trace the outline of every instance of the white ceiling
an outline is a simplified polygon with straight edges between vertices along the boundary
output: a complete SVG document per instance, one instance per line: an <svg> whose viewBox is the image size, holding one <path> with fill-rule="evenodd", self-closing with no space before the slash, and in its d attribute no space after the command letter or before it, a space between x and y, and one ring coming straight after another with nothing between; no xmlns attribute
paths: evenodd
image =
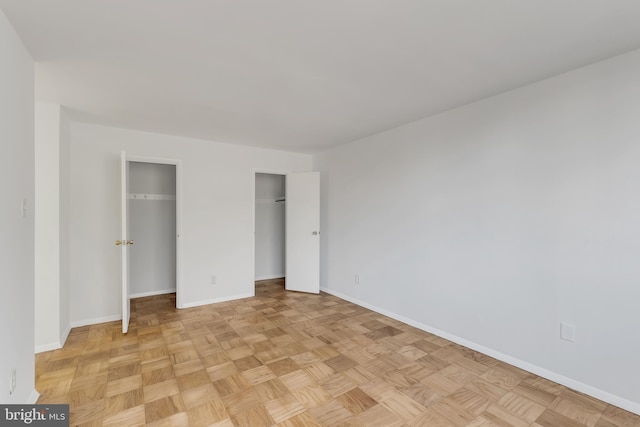
<svg viewBox="0 0 640 427"><path fill-rule="evenodd" d="M640 47L640 0L181 0L0 0L0 4L36 61L36 95L38 99L68 106L77 119L116 126L233 143L305 152L312 152L347 142Z"/></svg>

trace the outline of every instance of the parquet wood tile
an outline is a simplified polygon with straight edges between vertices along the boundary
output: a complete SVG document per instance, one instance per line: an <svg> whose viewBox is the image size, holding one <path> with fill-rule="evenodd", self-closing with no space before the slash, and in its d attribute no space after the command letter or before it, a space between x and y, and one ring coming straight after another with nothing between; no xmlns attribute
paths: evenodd
<svg viewBox="0 0 640 427"><path fill-rule="evenodd" d="M111 416L106 416L102 421L102 425L105 427L133 427L144 426L146 425L145 416L145 409L143 404L117 413Z"/></svg>
<svg viewBox="0 0 640 427"><path fill-rule="evenodd" d="M180 395L176 394L173 395L154 400L145 404L145 415L148 422L152 422L158 420L169 417L173 415L184 411L185 409Z"/></svg>
<svg viewBox="0 0 640 427"><path fill-rule="evenodd" d="M509 392L502 397L498 403L500 406L524 420L531 423L535 421L545 409L545 407L515 393Z"/></svg>
<svg viewBox="0 0 640 427"><path fill-rule="evenodd" d="M537 424L543 427L553 427L557 426L576 427L584 426L584 425L550 409L546 409L536 420Z"/></svg>
<svg viewBox="0 0 640 427"><path fill-rule="evenodd" d="M381 380L377 379L366 384L359 386L366 393L377 401L379 402L387 398L393 394L398 390L389 384Z"/></svg>
<svg viewBox="0 0 640 427"><path fill-rule="evenodd" d="M247 370L241 373L241 374L251 386L264 382L277 378L277 376L273 373L269 367L265 365L261 365L261 366Z"/></svg>
<svg viewBox="0 0 640 427"><path fill-rule="evenodd" d="M300 403L307 409L315 408L324 404L328 402L334 398L323 388L319 385L313 385L300 388L292 391L293 394Z"/></svg>
<svg viewBox="0 0 640 427"><path fill-rule="evenodd" d="M531 425L527 421L523 420L504 408L495 404L491 404L488 408L481 416L495 425L504 426L524 427ZM553 425L564 427L566 425L561 423ZM540 416L536 421L540 421ZM565 427L572 427L568 425Z"/></svg>
<svg viewBox="0 0 640 427"><path fill-rule="evenodd" d="M327 380L335 374L336 372L331 368L323 362L320 362L303 368L303 370L317 382L321 382Z"/></svg>
<svg viewBox="0 0 640 427"><path fill-rule="evenodd" d="M208 426L213 423L228 419L228 414L222 401L218 399L215 399L211 401L194 407L188 410L190 425L199 427L202 426Z"/></svg>
<svg viewBox="0 0 640 427"><path fill-rule="evenodd" d="M364 392L359 388L355 388L337 397L337 400L354 415L358 415L363 412L376 405L377 403L374 399Z"/></svg>
<svg viewBox="0 0 640 427"><path fill-rule="evenodd" d="M336 426L348 419L352 418L352 413L346 409L343 405L336 400L331 400L324 404L309 410L310 414L316 419L318 423L324 426Z"/></svg>
<svg viewBox="0 0 640 427"><path fill-rule="evenodd" d="M289 358L285 358L271 363L267 365L272 372L277 376L282 376L300 369L299 365Z"/></svg>
<svg viewBox="0 0 640 427"><path fill-rule="evenodd" d="M104 401L105 400L101 399L81 405L75 406L73 411L70 415L70 425L78 425L85 424L92 421L103 418L104 412Z"/></svg>
<svg viewBox="0 0 640 427"><path fill-rule="evenodd" d="M68 394L69 404L75 406L80 406L90 402L103 399L105 396L106 383L85 383L81 386L77 385L75 390L73 387L76 383L75 379L72 383L72 388Z"/></svg>
<svg viewBox="0 0 640 427"><path fill-rule="evenodd" d="M142 388L106 398L104 405L104 417L114 415L127 409L142 405L144 404L144 398Z"/></svg>
<svg viewBox="0 0 640 427"><path fill-rule="evenodd" d="M552 393L536 388L533 386L522 381L517 387L512 390L519 395L527 398L545 407L551 405L558 396Z"/></svg>
<svg viewBox="0 0 640 427"><path fill-rule="evenodd" d="M442 416L436 412L431 409L427 409L411 422L408 425L412 427L432 426L435 427L455 427L456 425L454 422Z"/></svg>
<svg viewBox="0 0 640 427"><path fill-rule="evenodd" d="M567 390L562 392L549 408L560 414L589 427L594 426L600 418L606 406L607 405L597 400L578 393L571 390Z"/></svg>
<svg viewBox="0 0 640 427"><path fill-rule="evenodd" d="M305 411L305 409L301 404L294 396L293 394L288 394L284 396L267 402L264 405L273 420L277 423L282 422Z"/></svg>
<svg viewBox="0 0 640 427"><path fill-rule="evenodd" d="M256 405L245 411L235 415L231 416L231 420L236 427L267 427L272 426L274 422L269 414L266 410L263 405Z"/></svg>
<svg viewBox="0 0 640 427"><path fill-rule="evenodd" d="M290 390L293 391L306 386L311 386L316 384L316 380L312 377L304 370L301 369L285 375L284 375L279 378L284 385Z"/></svg>
<svg viewBox="0 0 640 427"><path fill-rule="evenodd" d="M640 427L640 417L616 407L610 405L609 404L602 414L601 420L615 425L621 427Z"/></svg>
<svg viewBox="0 0 640 427"><path fill-rule="evenodd" d="M306 412L304 412L289 418L282 422L278 424L278 427L319 427L321 426L311 415Z"/></svg>
<svg viewBox="0 0 640 427"><path fill-rule="evenodd" d="M326 294L315 295L284 292L282 279L256 283L256 297L176 311L174 294L133 299L129 334L121 334L119 321L73 329L63 349L36 355L36 385L41 395L39 403L69 403L72 426L212 426L223 427L422 426L640 427L640 417L469 349Z"/></svg>
<svg viewBox="0 0 640 427"><path fill-rule="evenodd" d="M346 376L338 373L330 376L319 382L323 389L335 398L355 388L357 385Z"/></svg>
<svg viewBox="0 0 640 427"><path fill-rule="evenodd" d="M157 420L149 423L147 416L147 426L154 427L190 427L190 423L188 415L186 412L180 412L172 415L168 417Z"/></svg>
<svg viewBox="0 0 640 427"><path fill-rule="evenodd" d="M499 401L508 391L499 387L480 378L479 378L466 385L465 388L472 390L494 402Z"/></svg>
<svg viewBox="0 0 640 427"><path fill-rule="evenodd" d="M183 392L182 393L183 402L188 410L189 409L209 402L216 399L220 399L220 397L211 383L208 383L201 386L192 388Z"/></svg>
<svg viewBox="0 0 640 427"><path fill-rule="evenodd" d="M461 388L448 397L449 400L473 415L477 416L484 412L491 403L491 401L485 397L467 388ZM428 406L428 402L424 402L422 406ZM405 394L409 395L406 391Z"/></svg>
<svg viewBox="0 0 640 427"><path fill-rule="evenodd" d="M446 398L439 401L430 407L434 412L449 420L457 426L464 426L470 423L475 417L474 415L459 405L451 398Z"/></svg>
<svg viewBox="0 0 640 427"><path fill-rule="evenodd" d="M176 376L180 376L199 371L205 368L201 360L199 359L173 365Z"/></svg>
<svg viewBox="0 0 640 427"><path fill-rule="evenodd" d="M175 378L174 370L172 365L168 359L163 363L158 363L154 365L158 368L156 369L150 369L155 366L152 364L148 364L149 369L146 370L142 369L142 382L143 386L148 386L166 381Z"/></svg>
<svg viewBox="0 0 640 427"><path fill-rule="evenodd" d="M487 381L504 389L511 389L517 386L522 380L506 371L499 368L494 368L479 377Z"/></svg>
<svg viewBox="0 0 640 427"><path fill-rule="evenodd" d="M175 378L173 378L168 380L158 383L143 387L143 391L144 397L145 402L152 402L161 398L170 396L180 394L180 390L177 382Z"/></svg>
<svg viewBox="0 0 640 427"><path fill-rule="evenodd" d="M449 379L440 373L441 372L437 372L433 374L421 381L421 383L431 388L444 395L449 395L453 393L463 386Z"/></svg>
<svg viewBox="0 0 640 427"><path fill-rule="evenodd" d="M114 396L119 394L138 389L142 387L142 377L140 373L136 375L106 382L106 387L105 396L108 397Z"/></svg>
<svg viewBox="0 0 640 427"><path fill-rule="evenodd" d="M183 392L192 388L210 383L210 378L207 372L203 369L201 370L182 375L177 377L178 384L180 388Z"/></svg>
<svg viewBox="0 0 640 427"><path fill-rule="evenodd" d="M251 388L247 388L227 396L223 396L222 399L227 410L232 415L237 415L247 411L256 406L260 406L262 402L257 392Z"/></svg>
<svg viewBox="0 0 640 427"><path fill-rule="evenodd" d="M253 387L261 398L262 402L265 402L276 398L290 392L290 389L284 385L284 383L279 379L275 379L273 380L267 381L256 385Z"/></svg>

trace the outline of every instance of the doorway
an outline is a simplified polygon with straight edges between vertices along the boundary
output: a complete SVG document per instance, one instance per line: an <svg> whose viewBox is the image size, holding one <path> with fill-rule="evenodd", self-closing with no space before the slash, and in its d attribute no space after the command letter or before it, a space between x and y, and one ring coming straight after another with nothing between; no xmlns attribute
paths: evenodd
<svg viewBox="0 0 640 427"><path fill-rule="evenodd" d="M255 173L255 220L254 224L255 236L254 279L256 283L266 281L278 280L283 282L286 275L286 176L282 174L264 173Z"/></svg>
<svg viewBox="0 0 640 427"><path fill-rule="evenodd" d="M135 244L132 248L130 258L130 299L172 293L176 293L176 165L129 161L129 209L130 235Z"/></svg>
<svg viewBox="0 0 640 427"><path fill-rule="evenodd" d="M121 248L121 263L122 333L128 333L131 311L131 255L134 250L137 256L146 256L144 248L151 252L157 252L157 244L145 245L144 239L139 241L138 247L143 248L136 251L131 246L136 244L131 232L130 207L138 201L146 203L165 201L173 201L173 209L167 209L167 216L175 219L173 224L169 226L173 233L173 237L166 238L167 253L176 255L168 262L172 264L171 271L176 273L171 274L169 284L175 286L175 308L182 308L181 269L181 191L181 162L176 160L161 159L127 155L123 150L120 157L121 169L121 238L114 243ZM171 165L170 174L160 173L161 177L157 173L161 169L149 167L149 164L164 165ZM159 287L151 290L147 289L136 294L150 295L168 291ZM130 184L130 172L132 164L137 176L133 188ZM151 205L141 205L143 212L151 210ZM152 222L144 215L144 220L139 220ZM136 190L146 191L136 193ZM159 286L165 287L166 283ZM163 215L157 215L155 219Z"/></svg>
<svg viewBox="0 0 640 427"><path fill-rule="evenodd" d="M253 190L251 194L254 219L253 248L253 274L254 282L258 279L275 280L284 285L286 290L318 294L320 292L319 279L320 201L320 177L318 172L282 172L259 170L253 170L252 175ZM268 220L269 217L276 218L275 222ZM263 211L272 212L263 216ZM271 244L265 237L271 238Z"/></svg>

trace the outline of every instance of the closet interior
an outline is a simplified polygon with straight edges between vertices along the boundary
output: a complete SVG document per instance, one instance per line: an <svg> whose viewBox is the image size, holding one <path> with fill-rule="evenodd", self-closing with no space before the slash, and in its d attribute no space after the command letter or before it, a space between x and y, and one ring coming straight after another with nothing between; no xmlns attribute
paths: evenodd
<svg viewBox="0 0 640 427"><path fill-rule="evenodd" d="M285 206L286 202L285 185L285 176L281 175L261 173L255 173L255 281L265 280L285 277Z"/></svg>
<svg viewBox="0 0 640 427"><path fill-rule="evenodd" d="M130 254L130 292L131 298L176 292L176 165L135 162L130 162L129 171L129 208L130 236L135 242Z"/></svg>

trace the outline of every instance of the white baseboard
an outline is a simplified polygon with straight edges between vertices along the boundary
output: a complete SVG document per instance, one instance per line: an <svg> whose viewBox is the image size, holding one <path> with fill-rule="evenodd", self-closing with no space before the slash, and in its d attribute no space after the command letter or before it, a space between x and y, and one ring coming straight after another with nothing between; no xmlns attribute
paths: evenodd
<svg viewBox="0 0 640 427"><path fill-rule="evenodd" d="M285 278L285 275L283 274L278 274L280 275L264 276L257 277L256 276L255 281L270 280L277 279L281 279Z"/></svg>
<svg viewBox="0 0 640 427"><path fill-rule="evenodd" d="M159 295L174 293L176 293L176 288L172 288L174 289L169 289L154 291L131 294L130 297L131 299L136 298Z"/></svg>
<svg viewBox="0 0 640 427"><path fill-rule="evenodd" d="M322 287L322 291L371 310L404 323L466 347L527 371L590 396L638 415L640 415L640 403L635 402L628 400L591 386L538 366L465 339L441 330L429 326L357 299L328 288Z"/></svg>
<svg viewBox="0 0 640 427"><path fill-rule="evenodd" d="M61 348L65 346L64 345L72 328L71 324L69 323L66 327L64 331L62 333L60 337L60 346Z"/></svg>
<svg viewBox="0 0 640 427"><path fill-rule="evenodd" d="M35 352L36 354L40 353L59 349L63 347L69 334L71 330L71 326L70 323L62 333L59 340L60 341L37 345L35 347Z"/></svg>
<svg viewBox="0 0 640 427"><path fill-rule="evenodd" d="M213 299L194 302L190 303L186 303L182 304L182 308L189 308L206 305L235 300L239 299L248 298L256 295L253 293L244 293L246 294L241 294L230 296Z"/></svg>
<svg viewBox="0 0 640 427"><path fill-rule="evenodd" d="M222 302L251 297L255 296L255 293L245 293L236 295L213 299L182 304L182 308L189 308ZM104 316L104 317L74 321L70 323L72 328L103 323L122 320L122 317L119 313L118 315Z"/></svg>
<svg viewBox="0 0 640 427"><path fill-rule="evenodd" d="M27 404L36 404L37 401L40 395L38 391L34 389L29 397Z"/></svg>
<svg viewBox="0 0 640 427"><path fill-rule="evenodd" d="M116 315L104 316L104 317L74 321L72 321L70 326L73 328L103 323L117 321L122 319L121 313Z"/></svg>
<svg viewBox="0 0 640 427"><path fill-rule="evenodd" d="M36 354L40 353L59 349L63 347L69 334L71 330L71 325L68 325L67 327L60 337L60 341L45 344L35 345L35 352Z"/></svg>

